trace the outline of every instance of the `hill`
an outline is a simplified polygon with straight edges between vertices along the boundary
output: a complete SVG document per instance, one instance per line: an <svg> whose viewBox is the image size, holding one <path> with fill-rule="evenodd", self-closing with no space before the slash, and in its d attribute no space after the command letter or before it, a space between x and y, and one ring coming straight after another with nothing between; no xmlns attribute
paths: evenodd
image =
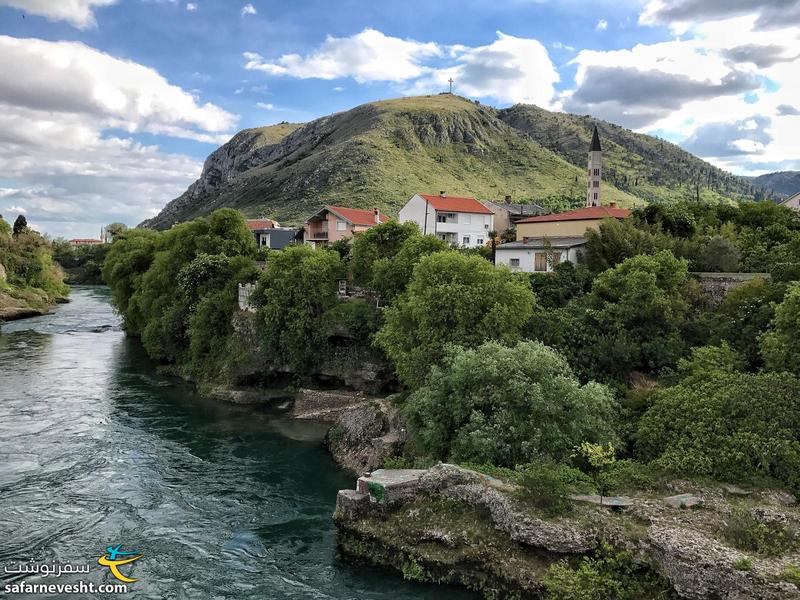
<svg viewBox="0 0 800 600"><path fill-rule="evenodd" d="M222 206L235 207L252 216L269 216L286 223L298 224L324 204L380 209L394 216L413 193L427 191L500 199L508 195L521 202L536 202L556 209L581 203L584 197L586 153L593 119L550 112L531 106L518 106L501 111L451 94L377 101L302 124L283 124L241 131L207 158L200 178L155 217L141 225L158 229L208 213ZM603 199L628 207L638 202L695 197L694 180L700 181L701 196L716 199L726 196L735 198L752 197L752 184L712 166L666 142L598 121L610 152ZM668 168L662 168L660 151L666 151Z"/></svg>
<svg viewBox="0 0 800 600"><path fill-rule="evenodd" d="M766 174L752 178L751 182L758 187L763 189L766 196L788 197L800 191L800 171L783 171Z"/></svg>
<svg viewBox="0 0 800 600"><path fill-rule="evenodd" d="M634 132L618 125L590 117L548 111L532 105L518 105L498 111L498 117L516 129L526 133L546 148L554 152L576 166L586 167L586 155L591 139L592 126L597 125L601 137L603 152L603 180L618 188L649 202L670 201L680 199L695 199L698 193L703 200L737 199L752 198L754 194L753 186L744 178L735 176L708 163L675 145L659 138Z"/></svg>

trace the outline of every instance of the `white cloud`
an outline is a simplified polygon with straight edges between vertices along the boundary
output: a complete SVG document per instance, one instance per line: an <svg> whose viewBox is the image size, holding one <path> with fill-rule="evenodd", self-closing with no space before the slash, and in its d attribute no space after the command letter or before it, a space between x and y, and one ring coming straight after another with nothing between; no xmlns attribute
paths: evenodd
<svg viewBox="0 0 800 600"><path fill-rule="evenodd" d="M6 208L7 212L12 213L26 214L28 212L27 211L24 207L13 205ZM8 191L12 191L14 190L10 190Z"/></svg>
<svg viewBox="0 0 800 600"><path fill-rule="evenodd" d="M257 13L257 9L251 3L247 3L249 4L244 5L241 10L241 14L242 16L251 15L256 15Z"/></svg>
<svg viewBox="0 0 800 600"><path fill-rule="evenodd" d="M603 31L607 30L608 26L608 22L603 18L599 19L595 27L596 32L597 31Z"/></svg>
<svg viewBox="0 0 800 600"><path fill-rule="evenodd" d="M336 86L333 88L333 91L340 92L344 91L346 89L342 86Z"/></svg>
<svg viewBox="0 0 800 600"><path fill-rule="evenodd" d="M497 40L487 46L473 47L456 46L450 48L450 55L455 62L453 66L435 69L428 75L415 82L408 91L412 93L446 90L450 78L454 79L454 91L469 96L494 98L502 102L521 103L532 103L546 107L550 105L554 94L554 84L559 80L559 76L545 48L538 40L514 37L497 31Z"/></svg>
<svg viewBox="0 0 800 600"><path fill-rule="evenodd" d="M444 47L434 43L391 37L372 29L366 29L359 33L345 38L328 37L318 48L306 55L289 54L270 60L253 51L244 53L246 69L261 71L270 75L308 79L313 78L330 80L350 77L361 83L377 81L403 83L403 91L410 94L447 90L447 79L455 78L457 91L465 95L494 98L504 102L532 102L548 106L553 96L554 84L560 78L545 48L538 40L514 37L497 31L497 39L489 45L474 47L459 45Z"/></svg>
<svg viewBox="0 0 800 600"><path fill-rule="evenodd" d="M51 234L82 237L93 236L105 222L120 221L133 225L154 213L170 199L180 194L200 173L202 162L186 156L166 153L154 145L144 145L118 131L160 134L218 144L230 138L226 132L236 124L237 117L212 104L200 104L191 94L171 84L156 71L131 61L121 60L76 42L53 42L0 36L0 71L16 73L14 77L0 78L0 172L7 186L2 195L5 201L27 208L30 219Z"/></svg>
<svg viewBox="0 0 800 600"><path fill-rule="evenodd" d="M576 49L572 46L563 44L563 43L559 41L556 41L551 44L552 48L560 50L561 49L562 49L570 51L574 51Z"/></svg>
<svg viewBox="0 0 800 600"><path fill-rule="evenodd" d="M81 29L93 27L97 25L94 13L95 7L109 6L118 2L118 0L0 0L0 4L20 9L30 14L41 16L53 21L64 20Z"/></svg>
<svg viewBox="0 0 800 600"><path fill-rule="evenodd" d="M257 102L256 105L258 108L269 111L282 111L286 109L284 109L275 105L271 103Z"/></svg>
<svg viewBox="0 0 800 600"><path fill-rule="evenodd" d="M197 10L198 6L197 4L192 2L188 2L185 6L186 10L191 12Z"/></svg>
<svg viewBox="0 0 800 600"><path fill-rule="evenodd" d="M344 39L328 36L321 46L311 53L304 56L297 54L287 54L271 61L254 52L245 52L245 69L262 71L272 76L287 76L303 79L314 78L327 80L350 77L359 82L380 81L403 81L422 75L424 71L420 61L442 53L436 43L424 43L387 36L381 32L373 29L366 29L359 33Z"/></svg>
<svg viewBox="0 0 800 600"><path fill-rule="evenodd" d="M155 70L133 62L118 59L77 42L56 42L0 36L0 72L15 73L14 77L0 78L0 98L8 103L46 111L60 110L87 115L104 120L106 124L132 132L143 131L194 138L206 135L202 132L226 132L236 124L235 116L212 104L199 104L191 94L170 83Z"/></svg>

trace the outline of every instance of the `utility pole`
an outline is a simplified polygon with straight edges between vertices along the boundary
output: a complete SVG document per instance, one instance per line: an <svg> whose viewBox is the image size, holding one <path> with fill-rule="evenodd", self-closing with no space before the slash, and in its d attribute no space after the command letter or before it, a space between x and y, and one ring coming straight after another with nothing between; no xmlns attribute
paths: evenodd
<svg viewBox="0 0 800 600"><path fill-rule="evenodd" d="M452 89L454 81L452 77L451 76L448 80L449 86L449 93L452 94Z"/></svg>

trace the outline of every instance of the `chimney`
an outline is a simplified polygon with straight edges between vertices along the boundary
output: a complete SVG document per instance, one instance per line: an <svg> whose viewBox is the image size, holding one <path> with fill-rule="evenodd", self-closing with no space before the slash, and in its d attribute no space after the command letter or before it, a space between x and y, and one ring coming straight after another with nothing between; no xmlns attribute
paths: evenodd
<svg viewBox="0 0 800 600"><path fill-rule="evenodd" d="M505 195L504 200L505 203L510 204L512 199L512 196L510 195Z"/></svg>
<svg viewBox="0 0 800 600"><path fill-rule="evenodd" d="M376 224L380 224L381 222L380 217L380 213L379 208L376 207L372 210L374 210L374 220Z"/></svg>
<svg viewBox="0 0 800 600"><path fill-rule="evenodd" d="M440 191L439 194L440 197L445 197L446 193L445 191Z"/></svg>

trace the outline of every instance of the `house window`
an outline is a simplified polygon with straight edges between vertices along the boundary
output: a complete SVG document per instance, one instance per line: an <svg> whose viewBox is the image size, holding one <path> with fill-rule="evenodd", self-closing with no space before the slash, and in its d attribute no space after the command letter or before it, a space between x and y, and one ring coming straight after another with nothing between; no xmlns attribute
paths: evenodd
<svg viewBox="0 0 800 600"><path fill-rule="evenodd" d="M552 266L554 267L561 262L561 252L559 251L554 251L552 254Z"/></svg>
<svg viewBox="0 0 800 600"><path fill-rule="evenodd" d="M347 225L346 221L339 219L336 223L336 230L339 231L346 231L347 227Z"/></svg>
<svg viewBox="0 0 800 600"><path fill-rule="evenodd" d="M458 222L456 213L437 213L437 223L456 223Z"/></svg>
<svg viewBox="0 0 800 600"><path fill-rule="evenodd" d="M259 243L259 247L270 247L270 234L265 234L261 233L260 236Z"/></svg>
<svg viewBox="0 0 800 600"><path fill-rule="evenodd" d="M466 246L470 245L470 236L463 236L462 241L462 245Z"/></svg>
<svg viewBox="0 0 800 600"><path fill-rule="evenodd" d="M509 261L509 265L511 269L519 269L520 265L520 259L518 258L511 258Z"/></svg>
<svg viewBox="0 0 800 600"><path fill-rule="evenodd" d="M462 214L462 223L465 224L471 224L471 215L469 214Z"/></svg>
<svg viewBox="0 0 800 600"><path fill-rule="evenodd" d="M484 239L479 237L478 239L477 237L476 243L480 246L482 246L484 243Z"/></svg>
<svg viewBox="0 0 800 600"><path fill-rule="evenodd" d="M547 271L547 257L546 253L542 252L536 252L534 256L534 270L538 272L543 272Z"/></svg>

